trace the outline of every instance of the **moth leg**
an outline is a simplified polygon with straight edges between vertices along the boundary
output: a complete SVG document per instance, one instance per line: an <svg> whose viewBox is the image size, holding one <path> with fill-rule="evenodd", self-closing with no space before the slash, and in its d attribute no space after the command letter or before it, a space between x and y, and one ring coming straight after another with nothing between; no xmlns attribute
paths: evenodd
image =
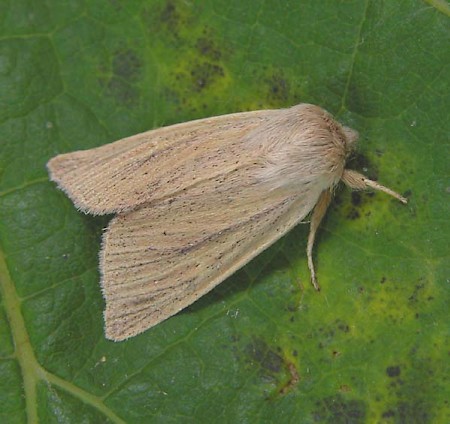
<svg viewBox="0 0 450 424"><path fill-rule="evenodd" d="M370 188L384 192L397 199L406 205L407 199L402 196L394 191L376 182L369 179L363 175L355 171L351 170L344 170L341 180L348 186L353 189L360 190Z"/></svg>
<svg viewBox="0 0 450 424"><path fill-rule="evenodd" d="M309 237L308 235L307 251L308 267L310 271L311 277L311 281L315 289L319 291L320 287L317 281L315 271L314 265L312 257L312 250L314 245L315 237L319 225L323 218L330 203L332 196L331 190L326 190L321 193L317 202L314 209L311 219Z"/></svg>

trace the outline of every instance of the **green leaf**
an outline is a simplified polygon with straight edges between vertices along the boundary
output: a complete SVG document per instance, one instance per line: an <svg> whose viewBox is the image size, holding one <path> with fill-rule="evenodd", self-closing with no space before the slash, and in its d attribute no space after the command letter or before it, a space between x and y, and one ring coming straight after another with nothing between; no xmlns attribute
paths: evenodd
<svg viewBox="0 0 450 424"><path fill-rule="evenodd" d="M446 1L328 1L302 0L297 2L220 0L196 2L183 0L35 2L19 0L0 4L0 421L11 423L233 422L432 423L449 422L449 268L448 179L450 7ZM159 126L236 111L287 106L303 102L317 103L360 132L359 153L350 165L409 197L407 207L381 193L349 193L348 189L339 190L320 232L314 254L322 290L319 294L310 286L305 254L308 225L301 225L194 305L154 328L126 342L114 343L104 339L98 261L101 234L109 219L82 215L48 179L45 163L57 153L90 148Z"/></svg>

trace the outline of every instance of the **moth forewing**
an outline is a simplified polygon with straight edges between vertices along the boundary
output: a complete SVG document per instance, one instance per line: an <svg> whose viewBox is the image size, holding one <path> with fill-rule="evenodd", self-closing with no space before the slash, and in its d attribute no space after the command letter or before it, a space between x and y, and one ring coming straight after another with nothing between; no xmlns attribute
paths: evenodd
<svg viewBox="0 0 450 424"><path fill-rule="evenodd" d="M272 121L275 116L279 114L279 109L266 111L246 112L203 119L148 131L93 149L58 155L50 160L47 165L51 179L63 190L80 210L97 215L122 212L132 209L147 202L174 196L206 176L213 178L233 169L242 152L242 140L253 129Z"/></svg>
<svg viewBox="0 0 450 424"><path fill-rule="evenodd" d="M285 234L313 210L307 248L308 263L313 284L318 288L312 257L312 252L316 231L330 201L333 188L341 179L349 186L356 189L371 188L384 191L404 202L403 197L353 171L345 170L345 162L357 139L357 132L339 124L324 110L314 105L302 104L288 109L247 112L199 120L146 132L91 150L59 155L48 162L50 176L81 210L95 214L118 213L104 234L100 258L101 284L106 303L105 316L105 335L116 342L138 334L175 314L205 294Z"/></svg>

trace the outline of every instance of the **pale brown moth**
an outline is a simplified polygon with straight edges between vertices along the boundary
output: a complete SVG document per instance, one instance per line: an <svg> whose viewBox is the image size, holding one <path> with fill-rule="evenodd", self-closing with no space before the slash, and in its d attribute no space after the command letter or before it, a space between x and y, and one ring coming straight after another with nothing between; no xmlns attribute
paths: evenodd
<svg viewBox="0 0 450 424"><path fill-rule="evenodd" d="M313 286L319 290L312 258L312 250L317 229L331 200L334 187L341 181L353 189L371 188L382 191L406 203L404 197L352 170L345 169L345 164L358 138L357 132L336 122L332 116L320 107L308 104L301 104L290 108L237 113L198 120L149 131L90 150L58 155L47 163L50 176L81 211L96 215L116 213L104 234L100 258L101 284L106 304L104 316L106 337L118 341L134 336L172 316L208 292L289 231L312 211L307 248L307 257Z"/></svg>

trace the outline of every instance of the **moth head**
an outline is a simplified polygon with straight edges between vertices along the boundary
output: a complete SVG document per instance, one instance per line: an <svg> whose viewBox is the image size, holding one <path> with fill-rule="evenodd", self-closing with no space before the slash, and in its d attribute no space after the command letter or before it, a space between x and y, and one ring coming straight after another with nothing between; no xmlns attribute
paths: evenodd
<svg viewBox="0 0 450 424"><path fill-rule="evenodd" d="M356 143L359 137L359 135L357 131L349 127L343 126L342 128L345 138L346 147L347 155L351 153L355 148L356 147Z"/></svg>

